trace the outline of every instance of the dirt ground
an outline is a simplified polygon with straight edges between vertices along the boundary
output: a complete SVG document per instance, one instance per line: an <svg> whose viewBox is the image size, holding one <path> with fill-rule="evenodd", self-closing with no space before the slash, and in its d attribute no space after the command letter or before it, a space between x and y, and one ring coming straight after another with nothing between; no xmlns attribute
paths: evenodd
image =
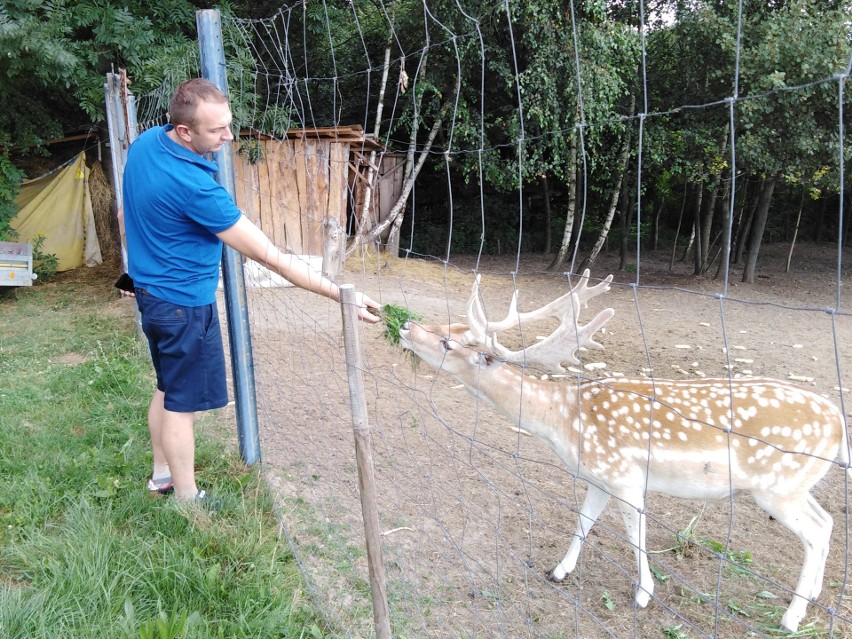
<svg viewBox="0 0 852 639"><path fill-rule="evenodd" d="M395 637L717 637L774 636L802 563L801 543L745 496L712 502L686 501L652 493L648 499L648 547L656 581L655 596L646 610L632 604L637 569L615 504L609 504L587 540L577 570L559 585L544 578L568 549L585 489L543 444L511 427L510 422L471 395L453 379L413 360L384 340L380 326L361 325L359 335L388 596ZM589 378L617 375L682 378L751 374L793 380L832 399L850 413L852 329L849 307L850 258L843 257L840 276L835 247L798 247L791 273L783 273L787 245L764 246L757 284L743 285L735 268L727 282L690 276L690 266L678 263L670 272L668 255L643 255L638 269L618 273L615 257L600 257L591 276L615 275L612 290L591 302L585 321L607 305L617 311L600 338L606 350L585 353L583 363L600 363L581 374ZM339 637L373 636L367 561L339 306L292 288L248 289L264 469L277 495L284 533L307 578L308 592ZM431 323L463 321L476 263L473 257L450 262L372 256L349 261L342 277L382 302L404 305ZM835 521L823 592L801 625L802 636L852 637L852 594L848 586L850 535L848 478L834 468L813 493ZM517 288L522 311L541 306L568 289L566 276L545 273L547 261L539 257L483 258L479 265L486 308L500 319ZM576 373L550 383L576 383ZM691 530L690 544L678 536Z"/></svg>

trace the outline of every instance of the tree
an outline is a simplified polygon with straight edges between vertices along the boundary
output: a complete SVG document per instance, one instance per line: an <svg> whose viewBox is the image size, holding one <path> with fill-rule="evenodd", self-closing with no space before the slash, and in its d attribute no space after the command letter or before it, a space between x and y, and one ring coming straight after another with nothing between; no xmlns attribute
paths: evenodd
<svg viewBox="0 0 852 639"><path fill-rule="evenodd" d="M557 2L519 3L517 13L522 35L522 66L517 80L523 102L517 116L524 118L525 129L534 134L524 146L520 169L521 179L530 184L539 175L546 175L563 184L568 195L561 243L549 268L555 271L565 262L572 245L577 246L580 226L575 223L577 195L582 188L584 213L587 207L589 190L600 184L609 184L625 168L619 141L627 135L625 124L617 113L626 111L631 99L640 50L638 33L632 24L616 21L606 10L606 2L583 2L569 10Z"/></svg>
<svg viewBox="0 0 852 639"><path fill-rule="evenodd" d="M760 246L776 184L787 176L798 173L816 175L821 167L833 165L839 171L838 102L838 84L831 76L845 69L851 59L847 9L840 3L828 3L811 0L797 0L774 8L755 2L763 15L750 22L754 46L746 45L742 51L744 95L750 97L738 106L741 128L738 138L743 164L763 178L760 200L751 230L743 282L754 283ZM846 95L847 109L852 99Z"/></svg>
<svg viewBox="0 0 852 639"><path fill-rule="evenodd" d="M727 240L732 224L737 243L737 254L749 245L744 281L753 281L762 236L773 214L773 198L779 194L776 184L790 182L790 176L817 176L821 166L832 166L835 190L839 180L838 83L836 75L848 67L850 56L847 2L745 0L740 15L738 3L724 3L707 0L669 3L675 22L650 34L648 50L653 111L670 112L667 125L654 129L654 146L665 150L651 155L650 175L670 174L673 163L682 163L677 175L697 191L692 196L695 273L704 273L710 267L712 238ZM752 183L761 185L750 200L740 197L743 189L731 194L735 205L755 213L717 216L718 196L735 169L740 184ZM824 189L832 181L821 176ZM725 131L732 119L736 129Z"/></svg>
<svg viewBox="0 0 852 639"><path fill-rule="evenodd" d="M187 52L195 49L195 6L186 0L165 0L118 2L99 0L7 0L0 5L0 123L0 164L8 163L12 151L18 155L43 152L48 139L62 137L64 132L104 120L104 75L114 66L125 66L143 91L162 82L164 71L187 57ZM7 171L0 171L0 208L8 206L16 192Z"/></svg>
<svg viewBox="0 0 852 639"><path fill-rule="evenodd" d="M188 50L195 47L195 5L185 0L164 0L124 2L120 3L100 0L8 0L0 6L0 90L6 98L0 106L0 135L3 143L15 145L24 150L39 147L47 137L58 135L68 126L102 121L104 116L103 82L105 73L114 67L124 67L143 91L162 82L164 71L185 58ZM46 96L40 100L33 100L33 95ZM20 110L22 104L30 105Z"/></svg>

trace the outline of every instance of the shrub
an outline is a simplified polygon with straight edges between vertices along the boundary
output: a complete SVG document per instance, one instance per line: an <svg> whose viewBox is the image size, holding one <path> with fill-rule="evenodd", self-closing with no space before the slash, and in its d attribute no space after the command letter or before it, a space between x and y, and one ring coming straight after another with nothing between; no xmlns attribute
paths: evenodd
<svg viewBox="0 0 852 639"><path fill-rule="evenodd" d="M20 182L23 177L23 172L14 165L9 158L7 153L0 153L0 241L14 241L17 237L17 233L10 226L11 221L17 213L18 209L15 199L20 190Z"/></svg>

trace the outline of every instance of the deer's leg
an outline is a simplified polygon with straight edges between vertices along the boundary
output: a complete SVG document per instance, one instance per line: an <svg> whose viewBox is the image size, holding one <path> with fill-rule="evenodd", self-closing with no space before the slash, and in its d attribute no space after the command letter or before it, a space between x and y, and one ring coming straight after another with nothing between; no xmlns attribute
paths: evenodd
<svg viewBox="0 0 852 639"><path fill-rule="evenodd" d="M586 496L580 510L578 517L578 525L570 546L563 560L549 573L548 578L553 581L562 581L566 575L574 570L585 538L608 502L611 494L589 483Z"/></svg>
<svg viewBox="0 0 852 639"><path fill-rule="evenodd" d="M644 511L644 496L640 491L635 494L625 495L619 495L620 500L619 504L627 535L628 540L634 551L638 567L639 579L635 595L636 604L640 607L646 607L649 602L654 589L653 578L648 565L646 549L646 519Z"/></svg>
<svg viewBox="0 0 852 639"><path fill-rule="evenodd" d="M808 602L820 595L833 523L833 519L808 492L799 498L788 496L780 496L761 494L754 494L755 501L779 522L798 536L804 546L804 562L792 601L781 621L781 627L791 632L796 632L800 621L804 618Z"/></svg>

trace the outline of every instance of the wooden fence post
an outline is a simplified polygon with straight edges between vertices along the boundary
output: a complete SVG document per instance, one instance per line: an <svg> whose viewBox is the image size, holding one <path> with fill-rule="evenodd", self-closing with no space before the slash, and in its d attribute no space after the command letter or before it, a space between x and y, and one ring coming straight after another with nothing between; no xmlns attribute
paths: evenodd
<svg viewBox="0 0 852 639"><path fill-rule="evenodd" d="M346 367L349 386L360 494L365 533L374 618L377 639L391 639L389 612L378 515L370 430L368 420L363 378L363 364L360 348L355 290L353 284L343 284L340 288Z"/></svg>

